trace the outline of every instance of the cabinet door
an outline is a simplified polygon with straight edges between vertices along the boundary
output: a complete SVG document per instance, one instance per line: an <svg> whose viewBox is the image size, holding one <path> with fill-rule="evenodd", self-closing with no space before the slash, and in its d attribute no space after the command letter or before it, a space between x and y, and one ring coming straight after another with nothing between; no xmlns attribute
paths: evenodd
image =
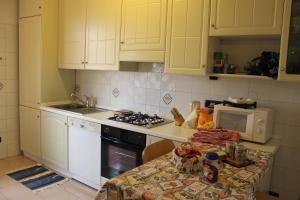
<svg viewBox="0 0 300 200"><path fill-rule="evenodd" d="M299 38L300 32L300 22L299 24L300 16L300 0L286 0L285 5L285 10L282 35L281 41L280 64L279 76L279 80L283 80L300 81L300 36Z"/></svg>
<svg viewBox="0 0 300 200"><path fill-rule="evenodd" d="M42 56L41 49L41 16L37 16L33 17L20 19L19 24L19 68L20 84L19 82L20 90L20 105L26 106L34 108L39 108L40 103L41 99L41 62Z"/></svg>
<svg viewBox="0 0 300 200"><path fill-rule="evenodd" d="M19 18L29 17L32 16L41 15L42 11L42 0L19 0Z"/></svg>
<svg viewBox="0 0 300 200"><path fill-rule="evenodd" d="M189 74L194 75L201 75L205 74L206 70L208 47L208 37L209 15L209 0L173 0L169 2L168 24L166 60L165 71L168 73Z"/></svg>
<svg viewBox="0 0 300 200"><path fill-rule="evenodd" d="M42 112L41 121L41 133L42 159L63 169L67 170L68 166L68 136L67 117L65 116L48 112Z"/></svg>
<svg viewBox="0 0 300 200"><path fill-rule="evenodd" d="M41 144L40 139L41 141L40 124L40 110L24 107L20 106L20 140L21 150L37 158L41 158Z"/></svg>
<svg viewBox="0 0 300 200"><path fill-rule="evenodd" d="M113 70L119 70L119 50L120 30L121 14L121 10L122 0L88 0L87 17L87 26L86 49L86 54L87 62L86 69Z"/></svg>
<svg viewBox="0 0 300 200"><path fill-rule="evenodd" d="M123 0L122 27L121 50L165 50L165 36L166 24L167 4L167 0Z"/></svg>
<svg viewBox="0 0 300 200"><path fill-rule="evenodd" d="M77 179L90 186L98 189L100 186L100 180L101 164L100 166L101 158L101 153L100 155L101 147L100 149L101 143L100 134L95 132L89 131L85 129L72 126L70 126L69 131L69 171L73 174L75 179Z"/></svg>
<svg viewBox="0 0 300 200"><path fill-rule="evenodd" d="M280 35L282 27L282 20L284 0L212 0L211 11L211 22L210 35L220 35L218 36L227 35Z"/></svg>
<svg viewBox="0 0 300 200"><path fill-rule="evenodd" d="M86 12L87 0L60 0L59 9L59 68L72 69L84 69L84 65L86 61L85 58L85 33L86 31L85 27L86 23Z"/></svg>

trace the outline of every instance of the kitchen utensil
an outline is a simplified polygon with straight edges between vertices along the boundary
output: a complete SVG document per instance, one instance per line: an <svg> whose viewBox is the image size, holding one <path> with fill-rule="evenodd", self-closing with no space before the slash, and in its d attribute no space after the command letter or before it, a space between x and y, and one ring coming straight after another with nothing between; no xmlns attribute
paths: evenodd
<svg viewBox="0 0 300 200"><path fill-rule="evenodd" d="M184 119L182 115L181 115L177 109L178 108L173 108L171 111L172 114L174 118L175 124L176 126L180 126L184 123Z"/></svg>

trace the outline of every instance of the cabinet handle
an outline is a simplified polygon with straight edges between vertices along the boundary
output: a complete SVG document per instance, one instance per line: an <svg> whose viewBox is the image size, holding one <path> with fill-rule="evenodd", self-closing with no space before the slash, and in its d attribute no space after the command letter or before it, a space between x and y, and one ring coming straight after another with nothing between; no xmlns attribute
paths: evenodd
<svg viewBox="0 0 300 200"><path fill-rule="evenodd" d="M280 69L281 71L285 71L285 67L281 67Z"/></svg>
<svg viewBox="0 0 300 200"><path fill-rule="evenodd" d="M38 9L42 9L42 6L38 6Z"/></svg>
<svg viewBox="0 0 300 200"><path fill-rule="evenodd" d="M202 68L206 68L206 65L202 65Z"/></svg>
<svg viewBox="0 0 300 200"><path fill-rule="evenodd" d="M37 118L40 118L39 114L38 116L37 114Z"/></svg>
<svg viewBox="0 0 300 200"><path fill-rule="evenodd" d="M3 60L3 57L0 57L0 61Z"/></svg>
<svg viewBox="0 0 300 200"><path fill-rule="evenodd" d="M85 64L85 62L83 61L81 61L81 64Z"/></svg>
<svg viewBox="0 0 300 200"><path fill-rule="evenodd" d="M81 129L82 128L86 127L84 125L80 125Z"/></svg>
<svg viewBox="0 0 300 200"><path fill-rule="evenodd" d="M214 28L215 28L215 24L211 24L211 27Z"/></svg>
<svg viewBox="0 0 300 200"><path fill-rule="evenodd" d="M68 124L66 121L65 123L64 123L66 127Z"/></svg>
<svg viewBox="0 0 300 200"><path fill-rule="evenodd" d="M124 43L124 41L121 41L120 44L123 45Z"/></svg>

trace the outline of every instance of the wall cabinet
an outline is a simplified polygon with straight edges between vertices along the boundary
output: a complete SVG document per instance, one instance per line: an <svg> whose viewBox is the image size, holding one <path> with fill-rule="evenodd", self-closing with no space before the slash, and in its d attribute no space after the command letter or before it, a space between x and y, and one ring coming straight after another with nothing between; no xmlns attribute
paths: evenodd
<svg viewBox="0 0 300 200"><path fill-rule="evenodd" d="M41 116L41 137L42 155L42 159L47 162L53 164L58 167L67 171L68 167L68 132L67 117L63 115L42 111Z"/></svg>
<svg viewBox="0 0 300 200"><path fill-rule="evenodd" d="M281 34L284 0L218 0L211 0L211 13L210 36L223 36L246 35L279 35Z"/></svg>
<svg viewBox="0 0 300 200"><path fill-rule="evenodd" d="M60 14L59 21L60 19L59 54L59 67L66 69L82 69L105 70L119 70L119 47L121 12L121 8L122 0L116 0L113 1L109 0L79 0L75 2L71 0L60 0Z"/></svg>
<svg viewBox="0 0 300 200"><path fill-rule="evenodd" d="M86 14L86 10L87 0L78 0L75 2L71 0L61 0L59 6L59 46L59 67L67 69L84 69L85 63L85 36Z"/></svg>
<svg viewBox="0 0 300 200"><path fill-rule="evenodd" d="M24 153L34 157L37 159L41 159L41 141L40 120L40 110L20 106L20 137L21 149Z"/></svg>
<svg viewBox="0 0 300 200"><path fill-rule="evenodd" d="M42 0L19 0L19 17L21 18L34 16L41 15L42 13Z"/></svg>
<svg viewBox="0 0 300 200"><path fill-rule="evenodd" d="M180 1L174 0L170 0L168 9L167 42L166 61L165 68L165 72L170 73L200 75L204 75L206 72L208 45L208 37L209 15L209 1L205 0L204 1L194 0L184 0Z"/></svg>
<svg viewBox="0 0 300 200"><path fill-rule="evenodd" d="M123 0L122 17L121 45L120 60L124 61L129 61L164 62L165 41L166 27L167 5L167 0Z"/></svg>
<svg viewBox="0 0 300 200"><path fill-rule="evenodd" d="M300 2L296 0L286 0L284 8L285 9L283 21L283 29L281 42L280 65L279 76L279 80L284 80L299 81L300 79L300 33L300 24L295 22L299 22L300 16Z"/></svg>
<svg viewBox="0 0 300 200"><path fill-rule="evenodd" d="M69 95L72 90L75 83L75 73L63 71L59 71L57 67L58 63L57 52L57 43L58 39L57 35L58 31L58 0L43 0L43 11L42 15L23 18L19 19L19 56L20 98L20 105L35 108L40 108L40 103L45 102L56 101L69 99ZM34 6L36 1L22 0L20 4L20 10L27 10L27 7Z"/></svg>

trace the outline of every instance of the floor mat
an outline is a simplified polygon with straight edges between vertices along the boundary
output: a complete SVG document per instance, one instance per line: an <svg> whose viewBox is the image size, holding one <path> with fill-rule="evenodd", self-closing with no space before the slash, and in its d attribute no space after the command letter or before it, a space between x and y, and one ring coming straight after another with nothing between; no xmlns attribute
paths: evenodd
<svg viewBox="0 0 300 200"><path fill-rule="evenodd" d="M61 183L67 180L65 177L61 176L50 170L40 165L37 165L32 167L12 172L7 174L8 176L21 183L28 188L32 190L39 190L47 188L50 186Z"/></svg>

